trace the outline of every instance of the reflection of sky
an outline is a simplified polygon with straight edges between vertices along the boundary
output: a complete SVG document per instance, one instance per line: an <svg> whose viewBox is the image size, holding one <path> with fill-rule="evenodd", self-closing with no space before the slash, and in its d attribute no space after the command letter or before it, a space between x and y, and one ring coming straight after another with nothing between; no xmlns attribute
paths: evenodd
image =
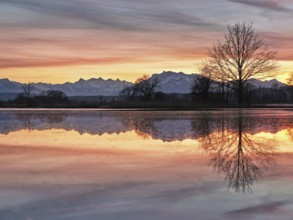
<svg viewBox="0 0 293 220"><path fill-rule="evenodd" d="M117 134L92 135L58 129L49 130L19 130L0 136L0 216L8 220L19 220L25 217L44 220L55 219L106 219L144 220L151 219L178 219L183 218L189 220L196 218L205 219L288 219L292 214L292 200L292 149L280 149L282 142L276 142L276 164L264 171L264 177L254 184L253 193L239 194L227 189L224 179L224 174L216 174L209 165L209 156L200 146L200 142L188 139L183 141L164 142L150 138L145 139L133 131ZM281 137L289 138L286 130L271 135L277 140ZM256 134L251 137L259 138L264 134Z"/></svg>
<svg viewBox="0 0 293 220"><path fill-rule="evenodd" d="M206 1L196 0L183 0L179 2L174 0L162 1L156 1L110 0L106 1L96 0L49 0L0 0L1 56L2 75L15 80L26 81L30 80L34 81L61 82L76 80L80 77L88 78L97 76L110 77L133 80L143 73L152 73L164 70L184 71L190 73L195 71L194 63L205 56L207 50L216 40L220 39L227 24L240 21L252 22L273 49L278 50L278 58L282 63L284 72L288 71L292 64L291 42L293 6L290 0L225 0L221 1L211 0ZM286 79L285 75L279 78Z"/></svg>
<svg viewBox="0 0 293 220"><path fill-rule="evenodd" d="M133 131L117 134L108 134L96 135L85 133L86 134L81 134L76 131L68 131L61 129L49 129L47 130L22 130L11 132L7 135L0 134L0 144L4 146L40 147L48 147L72 149L86 149L99 150L104 149L121 151L125 150L136 151L150 151L172 153L189 151L196 154L202 154L201 146L201 142L203 138L176 140L165 142L159 139L154 139L150 136L145 136ZM249 136L250 139L260 142L269 142L275 146L278 146L277 151L280 152L293 152L292 143L292 129L285 129L275 133L261 132ZM218 134L218 132L210 133L210 136L214 136ZM236 134L238 133L231 132L231 134Z"/></svg>
<svg viewBox="0 0 293 220"><path fill-rule="evenodd" d="M216 173L211 164L211 156L204 146L206 138L221 137L222 131L214 129L210 132L206 132L208 122L204 116L202 112L194 113L139 112L128 115L120 112L99 114L99 111L87 111L76 113L70 111L59 113L50 111L40 112L21 111L22 115L4 111L0 118L2 131L0 137L0 217L6 220L40 219L44 220L67 219L74 220L111 219L133 220L166 219L170 220L184 219L188 220L201 219L290 219L292 212L293 181L292 170L293 164L291 114L284 110L272 113L262 110L263 114L258 114L259 129L247 133L247 129L254 126L255 117L247 117L252 111L242 111L243 120L238 121L238 111L231 111L228 117L224 111L209 115L210 125L216 126L221 120L229 129L225 134L238 138L239 127L237 123L242 123L242 135L258 143L268 143L273 146L275 163L262 170L263 174L253 185L252 193L237 193L232 189L227 189L227 184L224 180L226 173ZM173 126L180 119L184 122L177 127L183 133L173 140L163 134L161 129L159 135L155 137L155 131L159 128L166 128L168 123ZM105 126L107 132L89 129L85 124L80 125L81 119L87 122L91 119L98 129L98 121L101 127ZM200 135L189 138L192 123L196 123L195 130L202 128L205 132L199 132ZM107 120L110 125L118 125L118 132L112 131L103 118ZM136 129L142 119L149 127ZM167 142L159 137L168 138ZM217 150L219 146L210 146ZM190 129L184 130L182 125ZM175 134L181 133L175 129ZM142 131L148 132L145 136Z"/></svg>

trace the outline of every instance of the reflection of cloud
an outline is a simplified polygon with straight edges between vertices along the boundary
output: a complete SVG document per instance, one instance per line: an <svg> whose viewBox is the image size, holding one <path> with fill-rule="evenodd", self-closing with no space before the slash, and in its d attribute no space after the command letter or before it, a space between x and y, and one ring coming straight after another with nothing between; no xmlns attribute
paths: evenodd
<svg viewBox="0 0 293 220"><path fill-rule="evenodd" d="M269 203L263 204L256 206L240 209L236 210L226 213L227 215L234 216L244 215L259 214L263 214L272 213L277 211L281 211L281 208L286 205L293 203L289 201L284 201L271 202Z"/></svg>

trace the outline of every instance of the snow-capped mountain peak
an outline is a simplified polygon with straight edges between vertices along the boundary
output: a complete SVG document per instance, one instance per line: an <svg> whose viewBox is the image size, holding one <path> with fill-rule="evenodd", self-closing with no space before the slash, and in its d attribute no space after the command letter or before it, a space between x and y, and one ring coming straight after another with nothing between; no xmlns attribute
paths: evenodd
<svg viewBox="0 0 293 220"><path fill-rule="evenodd" d="M118 79L115 80L111 79L104 79L100 77L96 78L85 79L81 78L77 81L72 83L71 82L67 82L63 84L38 83L34 83L33 93L38 93L42 91L51 90L60 90L64 92L69 96L115 96L119 94L122 89L133 84L133 83ZM160 81L159 86L156 90L166 93L189 93L190 89L193 84L195 78L200 75L194 74L186 74L182 72L177 72L165 71L161 73L152 74L151 79L156 78ZM24 84L17 82L12 81L6 78L0 80L0 93L20 93L23 91L22 88ZM256 79L252 79L248 82L256 88L277 88L286 86L285 84L278 81L274 79L270 80L261 81Z"/></svg>
<svg viewBox="0 0 293 220"><path fill-rule="evenodd" d="M194 80L198 75L196 74L185 74L182 72L177 72L165 71L160 74L153 74L151 78L156 78L160 81L158 90L165 93L189 93Z"/></svg>
<svg viewBox="0 0 293 220"><path fill-rule="evenodd" d="M282 83L275 79L267 80L262 81L257 79L252 79L248 80L248 83L256 88L278 88L286 86L286 84Z"/></svg>

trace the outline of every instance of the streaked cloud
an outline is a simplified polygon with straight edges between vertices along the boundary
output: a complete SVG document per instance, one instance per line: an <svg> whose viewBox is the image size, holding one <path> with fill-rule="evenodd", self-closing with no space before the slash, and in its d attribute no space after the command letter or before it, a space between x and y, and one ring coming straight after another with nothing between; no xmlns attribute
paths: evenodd
<svg viewBox="0 0 293 220"><path fill-rule="evenodd" d="M264 9L269 10L281 12L292 12L292 10L282 5L282 1L264 0L229 0L229 1L242 4L247 5Z"/></svg>
<svg viewBox="0 0 293 220"><path fill-rule="evenodd" d="M48 1L42 0L0 0L0 6L15 8L15 12L24 14L31 13L31 17L26 18L23 20L12 18L12 20L2 20L2 26L8 25L16 27L20 26L31 27L45 28L49 27L54 28L97 28L116 29L126 31L154 30L152 29L162 28L163 25L188 26L194 27L198 26L205 27L212 27L216 26L201 19L192 14L182 11L178 8L174 7L170 4L162 3L151 1L142 2L138 3L131 0L122 1L116 0L102 1L88 0L84 1L78 0L72 0L68 1L64 0L52 0ZM50 17L50 19L46 19L46 15ZM41 18L36 20L31 18ZM42 19L43 15L45 19Z"/></svg>
<svg viewBox="0 0 293 220"><path fill-rule="evenodd" d="M93 69L101 69L111 72L118 69L117 65L126 66L131 69L132 75L139 62L140 67L135 76L124 78L135 78L142 73L143 68L158 71L158 63L173 70L174 66L169 64L176 63L176 68L180 67L180 61L185 70L189 68L189 72L194 72L195 63L206 55L206 51L213 43L222 38L227 24L237 22L253 22L258 32L262 33L269 46L278 51L278 60L291 60L293 56L288 47L293 29L289 21L292 17L293 4L288 0L275 1L271 0L220 0L184 0L180 1L174 0L145 0L141 1L131 0L0 0L0 63L0 67L6 72L11 72L10 68L18 68L18 72L30 72L29 68L45 68L62 67L73 69L76 65L80 70L82 65L91 65ZM31 72L33 79L37 78L37 72ZM122 78L127 70L123 69L120 73ZM70 81L70 75L66 76Z"/></svg>

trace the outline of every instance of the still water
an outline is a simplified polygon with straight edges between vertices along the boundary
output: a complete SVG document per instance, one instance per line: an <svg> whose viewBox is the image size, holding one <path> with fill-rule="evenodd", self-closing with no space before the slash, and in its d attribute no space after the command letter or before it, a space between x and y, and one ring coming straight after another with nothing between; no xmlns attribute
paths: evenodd
<svg viewBox="0 0 293 220"><path fill-rule="evenodd" d="M293 219L293 111L289 109L225 110L209 111L132 111L66 110L0 110L0 219L7 220L156 220L255 219Z"/></svg>

